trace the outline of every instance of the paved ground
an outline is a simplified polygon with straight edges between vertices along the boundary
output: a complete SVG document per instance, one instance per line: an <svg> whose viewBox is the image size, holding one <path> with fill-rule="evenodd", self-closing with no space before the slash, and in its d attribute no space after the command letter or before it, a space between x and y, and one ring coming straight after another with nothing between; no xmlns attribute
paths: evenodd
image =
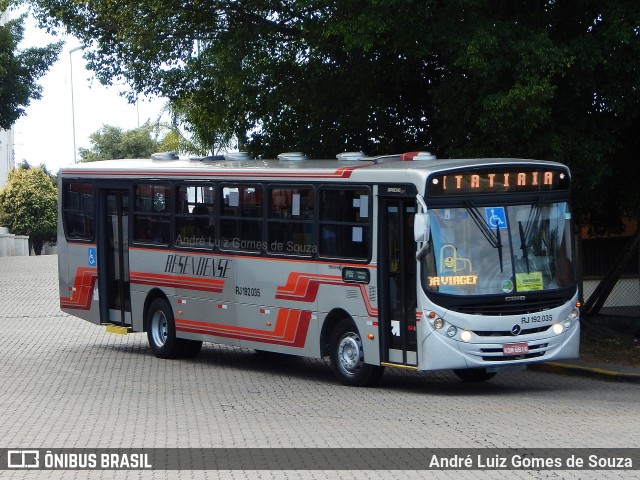
<svg viewBox="0 0 640 480"><path fill-rule="evenodd" d="M56 256L0 258L0 325L3 339L0 351L0 448L303 447L312 448L383 447L520 448L639 447L640 416L638 410L640 384L631 382L607 382L597 379L535 371L503 373L484 385L464 385L448 372L418 374L388 369L378 389L347 388L336 384L326 362L277 356L264 357L251 351L206 344L200 356L193 360L167 361L152 357L144 334L123 336L104 333L104 329L61 313L58 308ZM414 471L366 472L330 471L294 471L274 472L236 471L181 472L181 478L420 478L426 475ZM514 471L507 474L512 478L637 478L637 472ZM100 478L176 478L179 472L90 472ZM462 472L428 472L429 478L502 478L504 474L486 471ZM50 478L52 472L0 472L0 478ZM53 472L57 478L87 478L87 472Z"/></svg>

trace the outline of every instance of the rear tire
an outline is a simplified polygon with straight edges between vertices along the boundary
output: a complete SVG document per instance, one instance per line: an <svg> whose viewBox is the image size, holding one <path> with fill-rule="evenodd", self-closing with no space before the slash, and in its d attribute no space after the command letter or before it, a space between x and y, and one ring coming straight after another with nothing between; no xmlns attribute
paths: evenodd
<svg viewBox="0 0 640 480"><path fill-rule="evenodd" d="M483 382L489 380L495 376L497 372L489 372L484 368L474 368L472 369L465 369L453 370L456 376L464 382L473 383L478 383Z"/></svg>
<svg viewBox="0 0 640 480"><path fill-rule="evenodd" d="M371 386L378 382L384 371L383 367L364 363L364 353L362 340L355 324L351 320L342 322L337 325L332 333L330 341L330 351L331 367L334 373L341 383L348 386Z"/></svg>
<svg viewBox="0 0 640 480"><path fill-rule="evenodd" d="M181 339L176 338L175 323L172 310L167 301L161 298L157 298L151 302L147 312L147 335L150 346L153 353L156 357L165 359L174 358L188 358L195 357L200 351L202 346L202 342L193 340Z"/></svg>

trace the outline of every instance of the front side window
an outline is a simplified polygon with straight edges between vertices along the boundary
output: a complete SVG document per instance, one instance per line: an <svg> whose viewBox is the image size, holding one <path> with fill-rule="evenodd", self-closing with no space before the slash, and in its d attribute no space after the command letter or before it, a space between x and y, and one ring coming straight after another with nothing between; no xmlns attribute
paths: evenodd
<svg viewBox="0 0 640 480"><path fill-rule="evenodd" d="M571 244L571 216L567 202L543 203L539 202L525 205L502 205L477 207L470 204L464 208L438 208L429 210L431 233L429 254L422 260L426 273L426 288L431 291L454 295L496 295L532 293L559 289L571 286L575 281Z"/></svg>
<svg viewBox="0 0 640 480"><path fill-rule="evenodd" d="M94 225L94 198L95 196L93 183L70 182L63 185L64 222L65 226L66 238L70 240L82 240L89 241L93 239L95 230Z"/></svg>

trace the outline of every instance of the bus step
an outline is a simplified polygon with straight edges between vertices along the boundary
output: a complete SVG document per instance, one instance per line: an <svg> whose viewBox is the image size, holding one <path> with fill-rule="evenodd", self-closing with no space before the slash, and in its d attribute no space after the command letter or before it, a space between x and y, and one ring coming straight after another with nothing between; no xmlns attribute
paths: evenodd
<svg viewBox="0 0 640 480"><path fill-rule="evenodd" d="M120 326L116 325L106 325L106 332L108 333L112 333L116 334L125 335L129 333L129 327Z"/></svg>
<svg viewBox="0 0 640 480"><path fill-rule="evenodd" d="M383 366L395 367L413 370L417 370L417 366L411 365L400 364L388 362L381 362L380 365Z"/></svg>

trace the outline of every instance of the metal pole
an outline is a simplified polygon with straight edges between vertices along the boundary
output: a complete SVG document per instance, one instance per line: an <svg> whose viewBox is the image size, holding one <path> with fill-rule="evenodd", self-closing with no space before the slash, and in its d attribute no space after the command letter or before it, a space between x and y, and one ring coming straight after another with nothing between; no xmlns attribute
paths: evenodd
<svg viewBox="0 0 640 480"><path fill-rule="evenodd" d="M75 132L75 112L74 97L73 74L73 70L72 53L82 49L82 47L75 47L69 51L70 59L70 74L71 92L72 114L73 144L74 164L78 163L77 162L76 133Z"/></svg>

